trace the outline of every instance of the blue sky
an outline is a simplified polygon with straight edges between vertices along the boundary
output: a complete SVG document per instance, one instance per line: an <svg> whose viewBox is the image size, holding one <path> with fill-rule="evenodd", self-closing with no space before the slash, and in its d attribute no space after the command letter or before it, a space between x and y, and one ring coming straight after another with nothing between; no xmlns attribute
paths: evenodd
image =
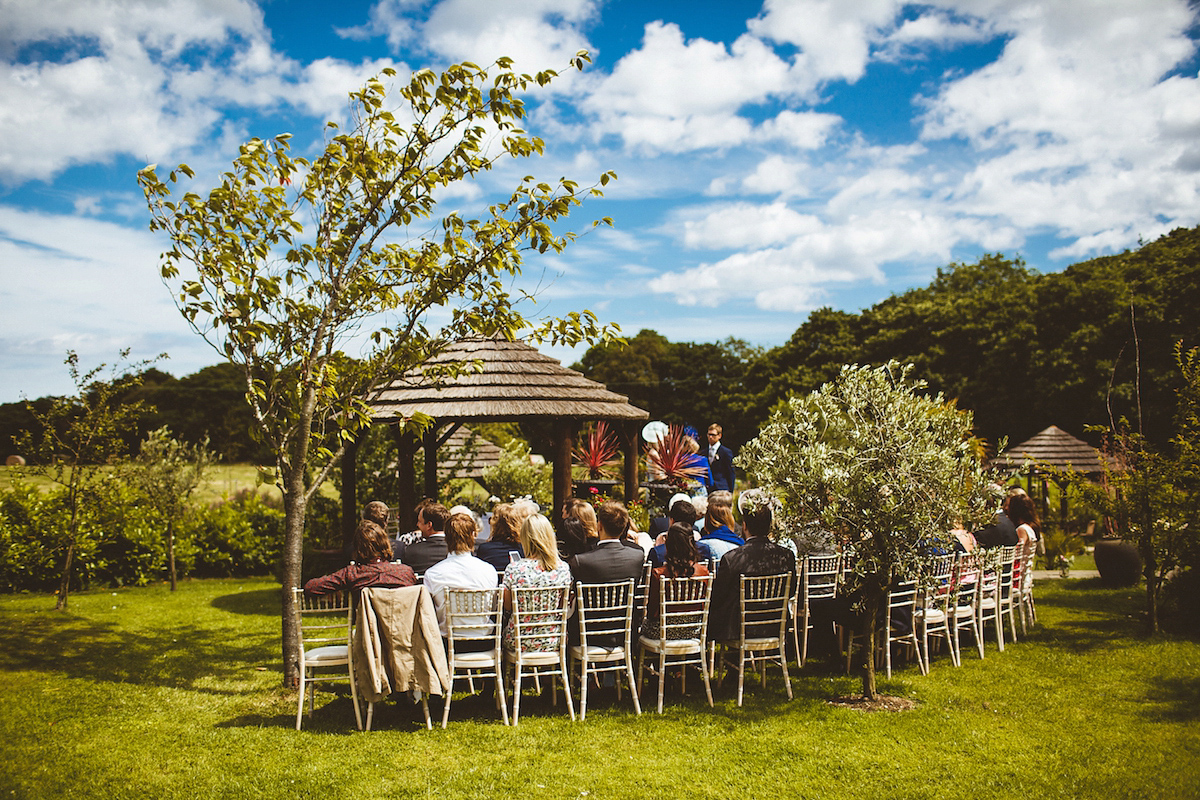
<svg viewBox="0 0 1200 800"><path fill-rule="evenodd" d="M521 70L560 69L564 74L548 91L530 95L530 129L549 143L544 158L499 169L447 200L456 208L480 207L527 173L588 183L610 168L620 180L572 215L573 230L610 215L616 228L589 233L561 255L527 259L526 281L544 286L533 316L590 308L631 334L650 326L673 340L713 341L733 335L766 347L784 342L812 309L825 305L855 311L930 278L938 267L999 250L1047 272L1200 222L1200 100L1196 16L1184 0L940 0L918 4L886 0L805 0L650 2L623 0L384 0L374 3L273 0L11 0L0 12L0 403L68 390L64 351L76 349L85 365L111 360L124 347L137 359L168 351L163 368L181 376L220 359L179 317L156 269L166 241L152 233L134 174L147 163L190 163L207 189L247 138L290 131L300 153L316 152L324 120L346 118L346 93L387 65L406 75L413 69L512 56ZM565 68L578 49L589 49L595 62L581 74ZM569 363L582 351L547 350Z"/></svg>

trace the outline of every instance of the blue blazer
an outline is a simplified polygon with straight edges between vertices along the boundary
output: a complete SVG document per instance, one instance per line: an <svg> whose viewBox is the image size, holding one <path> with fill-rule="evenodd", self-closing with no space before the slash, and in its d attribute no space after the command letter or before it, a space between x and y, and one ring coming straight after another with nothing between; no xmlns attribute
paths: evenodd
<svg viewBox="0 0 1200 800"><path fill-rule="evenodd" d="M712 482L711 491L723 490L732 492L735 487L735 480L734 467L732 463L733 455L732 450L722 444L718 446L716 456L708 461L712 476Z"/></svg>

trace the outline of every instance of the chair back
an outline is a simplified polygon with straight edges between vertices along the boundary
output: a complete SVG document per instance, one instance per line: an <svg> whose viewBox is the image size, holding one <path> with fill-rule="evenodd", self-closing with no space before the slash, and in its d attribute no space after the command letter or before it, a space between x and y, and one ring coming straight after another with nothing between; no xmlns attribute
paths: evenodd
<svg viewBox="0 0 1200 800"><path fill-rule="evenodd" d="M836 596L837 586L840 573L839 559L837 555L809 555L804 558L801 582L802 606L807 610L809 599L824 599Z"/></svg>
<svg viewBox="0 0 1200 800"><path fill-rule="evenodd" d="M1005 598L1010 597L1015 587L1019 587L1017 559L1017 552L1020 546L1004 546L1000 550L999 584L1001 595Z"/></svg>
<svg viewBox="0 0 1200 800"><path fill-rule="evenodd" d="M926 608L946 611L954 595L954 574L955 558L953 554L940 557L934 562L926 584L921 605Z"/></svg>
<svg viewBox="0 0 1200 800"><path fill-rule="evenodd" d="M633 578L618 582L590 584L576 583L576 597L581 645L586 649L590 644L606 647L620 646L628 651L630 647L634 601L634 583Z"/></svg>
<svg viewBox="0 0 1200 800"><path fill-rule="evenodd" d="M303 650L311 650L318 647L344 646L350 648L353 598L350 593L339 592L317 596L307 596L301 588L293 588L293 601L296 624L301 636Z"/></svg>
<svg viewBox="0 0 1200 800"><path fill-rule="evenodd" d="M903 610L908 610L910 619L915 608L918 591L918 583L916 579L901 579L893 583L887 594L888 619L889 621L895 618L892 612Z"/></svg>
<svg viewBox="0 0 1200 800"><path fill-rule="evenodd" d="M659 597L660 641L699 640L702 646L706 636L708 612L713 576L702 576L671 578L662 576Z"/></svg>
<svg viewBox="0 0 1200 800"><path fill-rule="evenodd" d="M453 660L456 641L488 642L494 651L500 651L503 588L498 587L490 589L472 589L448 588L445 593L445 616L449 654Z"/></svg>
<svg viewBox="0 0 1200 800"><path fill-rule="evenodd" d="M515 650L520 654L565 651L566 641L566 625L569 607L570 587L565 585L550 587L512 587L512 594Z"/></svg>
<svg viewBox="0 0 1200 800"><path fill-rule="evenodd" d="M635 619L640 621L645 618L645 614L647 603L653 565L649 560L646 560L643 565L640 581L634 589L634 597L633 614Z"/></svg>
<svg viewBox="0 0 1200 800"><path fill-rule="evenodd" d="M768 576L741 576L740 617L740 630L741 640L770 638L782 641L785 635L788 617L788 604L793 588L793 573L782 573Z"/></svg>

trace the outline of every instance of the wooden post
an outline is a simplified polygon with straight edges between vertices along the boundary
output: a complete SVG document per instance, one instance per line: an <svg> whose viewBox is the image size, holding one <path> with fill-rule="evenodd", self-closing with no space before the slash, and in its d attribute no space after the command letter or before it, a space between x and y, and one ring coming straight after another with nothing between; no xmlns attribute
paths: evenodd
<svg viewBox="0 0 1200 800"><path fill-rule="evenodd" d="M440 499L439 495L437 474L438 454L438 443L437 428L436 423L426 430L423 436L424 464L424 495L436 501Z"/></svg>
<svg viewBox="0 0 1200 800"><path fill-rule="evenodd" d="M621 442L624 461L624 496L626 505L636 499L640 499L639 488L639 470L640 454L639 441L640 435L638 422L627 422L621 425Z"/></svg>
<svg viewBox="0 0 1200 800"><path fill-rule="evenodd" d="M343 539L343 550L346 554L350 553L353 534L358 520L357 481L357 457L359 440L355 439L347 442L342 458L341 471L342 482L341 505L341 524ZM370 430L359 433L366 436Z"/></svg>
<svg viewBox="0 0 1200 800"><path fill-rule="evenodd" d="M555 426L554 437L553 490L554 494L551 520L556 520L560 518L564 504L572 494L572 480L571 471L573 440L576 424L573 420L559 420Z"/></svg>
<svg viewBox="0 0 1200 800"><path fill-rule="evenodd" d="M393 432L397 442L397 497L395 503L399 521L400 534L416 529L416 516L415 509L416 503L414 459L417 448L417 441L414 435L404 430L402 425L393 426Z"/></svg>

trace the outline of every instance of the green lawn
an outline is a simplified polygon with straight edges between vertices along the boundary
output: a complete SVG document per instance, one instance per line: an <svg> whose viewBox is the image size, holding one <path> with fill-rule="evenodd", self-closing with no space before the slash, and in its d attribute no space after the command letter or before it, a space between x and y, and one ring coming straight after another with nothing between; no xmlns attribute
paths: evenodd
<svg viewBox="0 0 1200 800"><path fill-rule="evenodd" d="M519 728L503 728L487 698L456 701L449 730L424 731L417 708L389 704L378 713L374 733L356 732L349 698L322 691L315 714L299 734L294 729L295 694L278 686L278 586L268 579L185 581L173 596L164 586L73 594L68 613L54 613L50 596L0 596L0 795L18 797L378 797L760 797L904 798L949 797L1196 797L1200 789L1200 644L1172 638L1143 639L1138 628L1139 590L1105 590L1089 580L1052 581L1038 587L1041 627L1000 654L990 645L984 662L967 653L959 670L942 656L926 678L910 667L880 683L883 691L916 699L917 709L902 713L866 713L829 706L825 699L854 690L858 684L825 664L809 664L794 681L796 699L788 702L776 675L766 690L753 686L740 710L729 689L719 690L716 709L709 709L692 681L685 700L672 690L665 715L636 715L608 694L593 700L586 723L572 723L546 700L525 697Z"/></svg>
<svg viewBox="0 0 1200 800"><path fill-rule="evenodd" d="M209 467L201 484L194 495L197 502L210 503L235 494L242 489L256 489L277 499L281 497L279 489L272 485L257 485L257 467L249 464L218 464ZM0 466L0 491L10 488L16 480L23 479L42 490L47 490L56 485L48 479L34 473L28 468ZM336 497L336 493L331 484L326 484L321 491Z"/></svg>

